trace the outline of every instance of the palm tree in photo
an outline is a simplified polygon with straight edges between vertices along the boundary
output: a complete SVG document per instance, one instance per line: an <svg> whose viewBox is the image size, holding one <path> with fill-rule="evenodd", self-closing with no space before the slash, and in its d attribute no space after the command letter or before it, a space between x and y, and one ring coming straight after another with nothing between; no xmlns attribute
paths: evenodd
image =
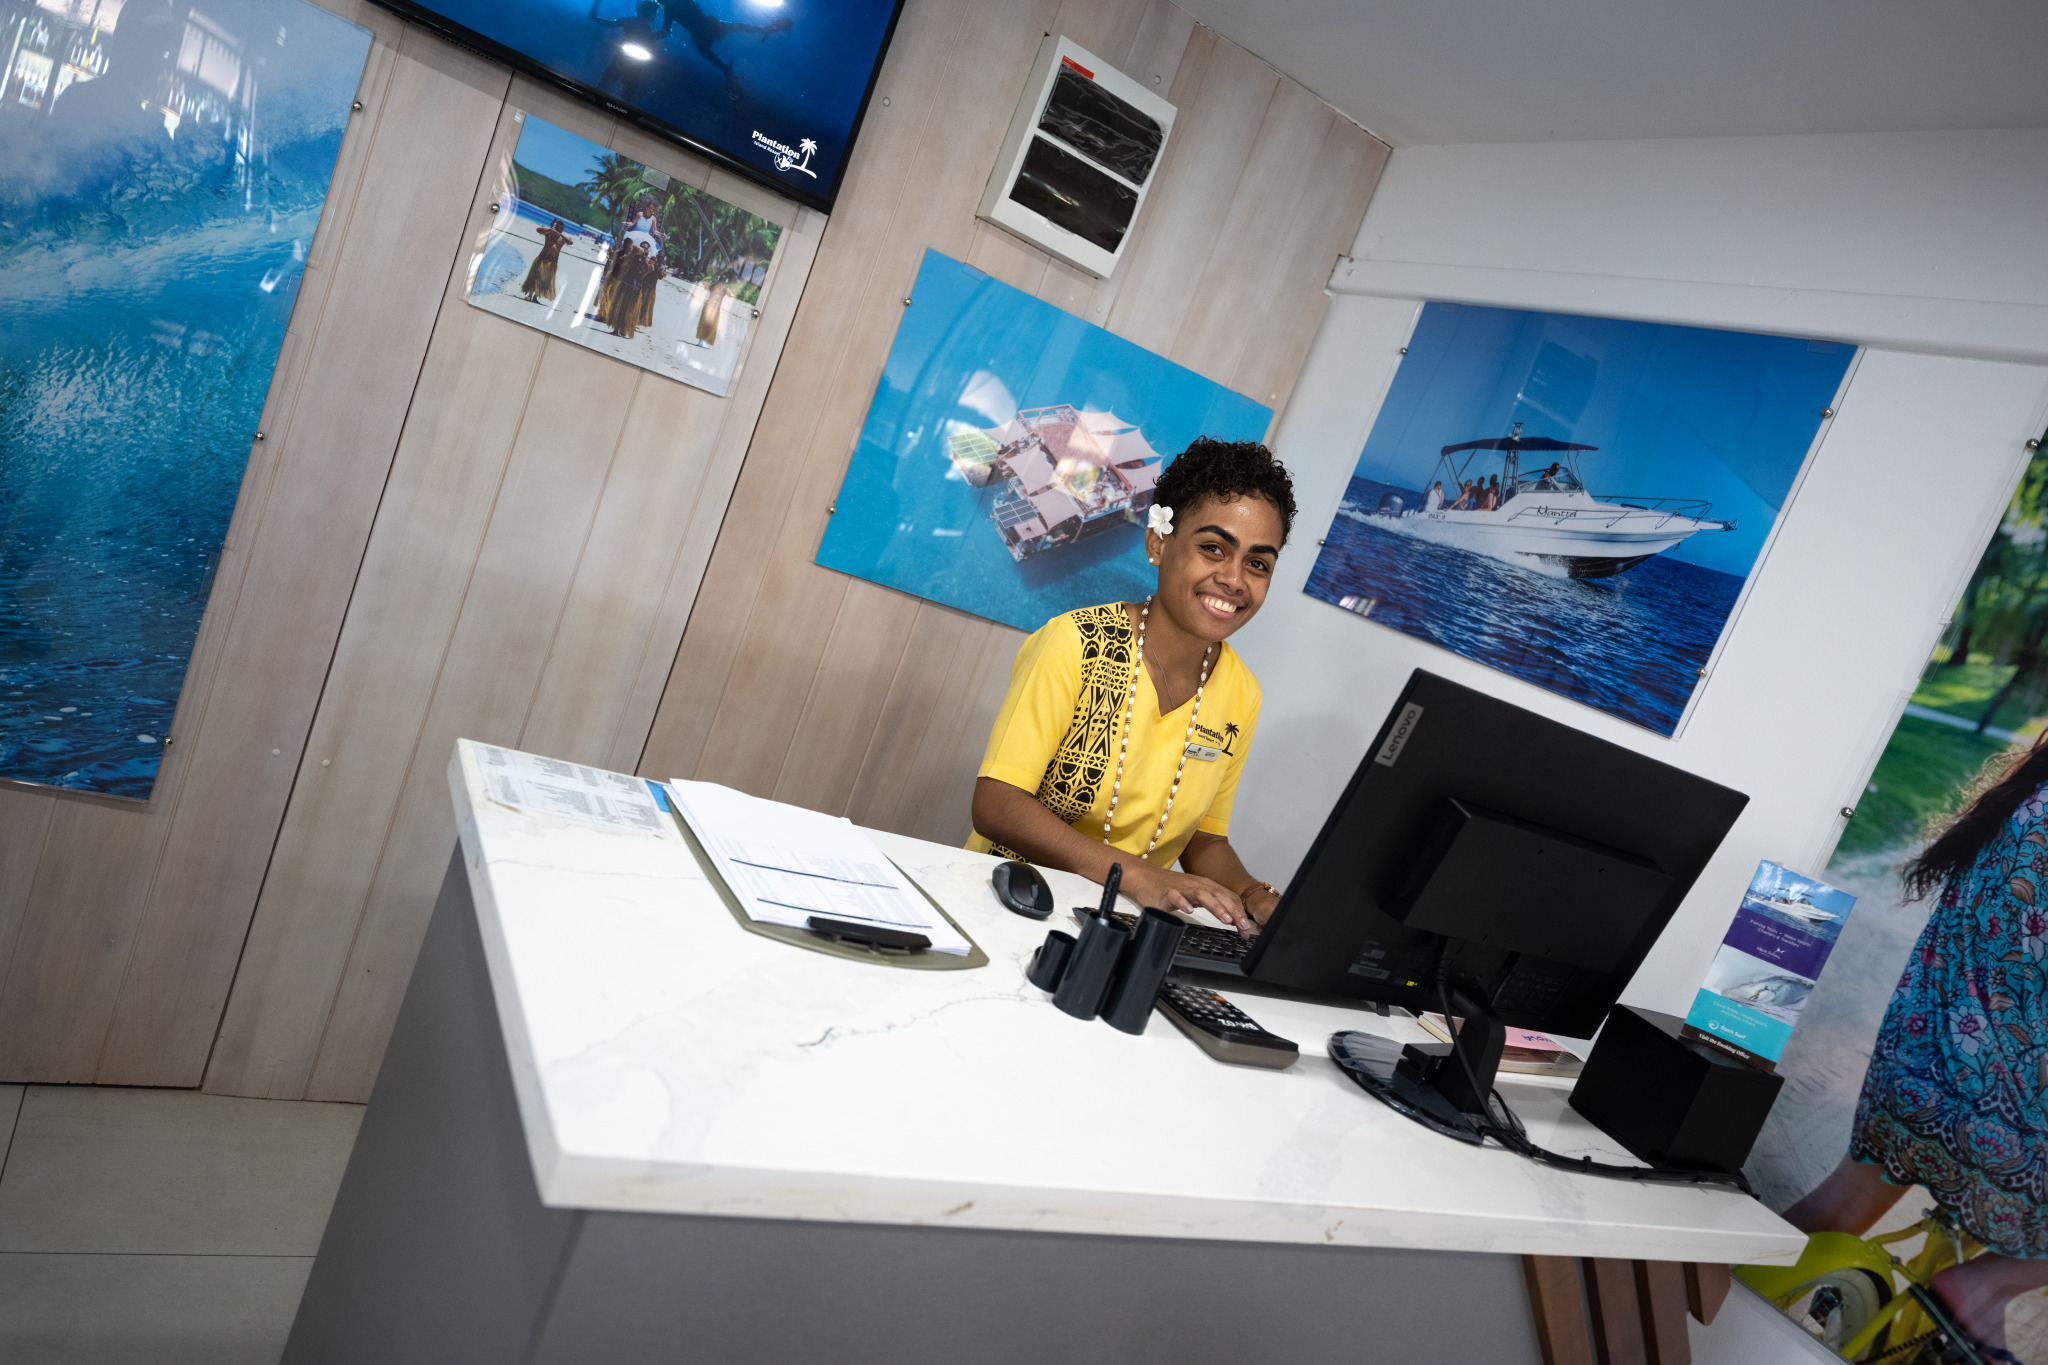
<svg viewBox="0 0 2048 1365"><path fill-rule="evenodd" d="M598 156L592 166L588 178L574 187L590 196L593 204L614 224L623 218L629 209L649 188L642 178L643 166L615 153L605 153Z"/></svg>
<svg viewBox="0 0 2048 1365"><path fill-rule="evenodd" d="M718 263L728 253L726 220L732 208L716 197L690 187L684 187L672 202L673 224L671 238L681 273L694 280L707 280L715 276Z"/></svg>
<svg viewBox="0 0 2048 1365"><path fill-rule="evenodd" d="M806 168L810 158L817 150L817 145L815 141L809 138L805 138L799 141L799 149L804 158L804 164Z"/></svg>
<svg viewBox="0 0 2048 1365"><path fill-rule="evenodd" d="M1240 734L1240 727L1235 723L1226 723L1224 730L1226 738L1226 744L1223 752L1230 755L1235 738Z"/></svg>
<svg viewBox="0 0 2048 1365"><path fill-rule="evenodd" d="M772 257L782 231L780 226L764 218L741 211L741 220L736 235L734 259L730 267L731 274L738 283L741 296L745 302L756 305L759 301L759 284L755 277L757 267L763 267Z"/></svg>

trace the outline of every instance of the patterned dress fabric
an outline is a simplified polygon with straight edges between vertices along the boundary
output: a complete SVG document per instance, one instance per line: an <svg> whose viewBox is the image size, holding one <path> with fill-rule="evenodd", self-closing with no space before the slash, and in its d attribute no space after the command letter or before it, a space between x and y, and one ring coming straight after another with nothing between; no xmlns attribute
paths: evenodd
<svg viewBox="0 0 2048 1365"><path fill-rule="evenodd" d="M1849 1154L1878 1165L1892 1183L1924 1185L1973 1237L1995 1252L2013 1257L2048 1258L2048 785L2026 798L1966 873L1944 891L1907 964L1880 1029L1856 1113Z"/></svg>
<svg viewBox="0 0 2048 1365"><path fill-rule="evenodd" d="M1107 604L1073 613L1081 634L1083 682L1070 729L1061 741L1036 796L1063 821L1072 822L1089 813L1114 766L1116 745L1133 675L1134 635L1121 604Z"/></svg>
<svg viewBox="0 0 2048 1365"><path fill-rule="evenodd" d="M1133 675L1135 636L1120 602L1078 610L1071 614L1080 632L1082 647L1082 683L1070 727L1060 741L1036 793L1038 800L1069 825L1089 814L1115 764L1115 752ZM989 851L1004 858L1021 858L1019 854L996 844Z"/></svg>

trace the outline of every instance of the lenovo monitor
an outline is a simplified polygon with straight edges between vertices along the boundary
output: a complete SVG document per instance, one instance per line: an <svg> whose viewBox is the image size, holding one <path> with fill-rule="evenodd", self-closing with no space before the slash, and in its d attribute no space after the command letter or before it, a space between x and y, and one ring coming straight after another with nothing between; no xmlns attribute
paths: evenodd
<svg viewBox="0 0 2048 1365"><path fill-rule="evenodd" d="M1440 965L1482 988L1493 1012L1507 1025L1582 1038L1593 1034L1748 801L1747 795L1419 669L1409 679L1238 972L1251 979L1324 995L1435 1011Z"/></svg>

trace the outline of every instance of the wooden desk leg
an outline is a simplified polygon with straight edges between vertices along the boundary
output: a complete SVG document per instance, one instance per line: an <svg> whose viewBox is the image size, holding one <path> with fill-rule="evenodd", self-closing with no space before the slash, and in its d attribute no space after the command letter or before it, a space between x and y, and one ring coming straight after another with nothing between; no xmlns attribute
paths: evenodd
<svg viewBox="0 0 2048 1365"><path fill-rule="evenodd" d="M1690 1344L1686 1324L1689 1299L1684 1268L1680 1263L1660 1261L1636 1261L1632 1264L1642 1328L1651 1365L1691 1365Z"/></svg>
<svg viewBox="0 0 2048 1365"><path fill-rule="evenodd" d="M1524 1255L1522 1260L1544 1365L1691 1365L1690 1342L1684 1319L1688 1312L1703 1324L1711 1324L1730 1289L1731 1275L1727 1265Z"/></svg>
<svg viewBox="0 0 2048 1365"><path fill-rule="evenodd" d="M1574 1258L1526 1255L1522 1257L1535 1326L1544 1365L1597 1365L1587 1318L1578 1262Z"/></svg>
<svg viewBox="0 0 2048 1365"><path fill-rule="evenodd" d="M1599 1365L1650 1365L1651 1359L1644 1333L1643 1314L1639 1306L1633 1261L1605 1258L1587 1258L1583 1261L1586 1289Z"/></svg>
<svg viewBox="0 0 2048 1365"><path fill-rule="evenodd" d="M1683 1267L1688 1308L1692 1316L1705 1325L1713 1322L1731 1288L1731 1268L1724 1264L1698 1263L1687 1262Z"/></svg>

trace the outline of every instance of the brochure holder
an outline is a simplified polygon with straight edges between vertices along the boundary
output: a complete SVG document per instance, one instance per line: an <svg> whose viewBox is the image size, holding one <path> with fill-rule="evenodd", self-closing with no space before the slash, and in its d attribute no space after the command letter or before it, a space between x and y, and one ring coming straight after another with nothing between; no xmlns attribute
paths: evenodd
<svg viewBox="0 0 2048 1365"><path fill-rule="evenodd" d="M1143 1034L1161 989L1171 969L1186 925L1176 917L1154 908L1144 909L1102 1010L1102 1017L1112 1027L1132 1035Z"/></svg>
<svg viewBox="0 0 2048 1365"><path fill-rule="evenodd" d="M1146 908L1133 928L1122 927L1113 917L1091 909L1078 910L1084 921L1079 938L1059 930L1051 930L1026 967L1027 980L1053 995L1054 1006L1079 1019L1101 1017L1114 1028L1133 1035L1143 1033L1160 992L1170 974L1185 926L1178 918L1157 909Z"/></svg>
<svg viewBox="0 0 2048 1365"><path fill-rule="evenodd" d="M1109 915L1091 914L1084 925L1054 992L1052 1003L1063 1012L1082 1020L1095 1018L1109 992L1125 950L1130 944L1132 932L1119 926Z"/></svg>

